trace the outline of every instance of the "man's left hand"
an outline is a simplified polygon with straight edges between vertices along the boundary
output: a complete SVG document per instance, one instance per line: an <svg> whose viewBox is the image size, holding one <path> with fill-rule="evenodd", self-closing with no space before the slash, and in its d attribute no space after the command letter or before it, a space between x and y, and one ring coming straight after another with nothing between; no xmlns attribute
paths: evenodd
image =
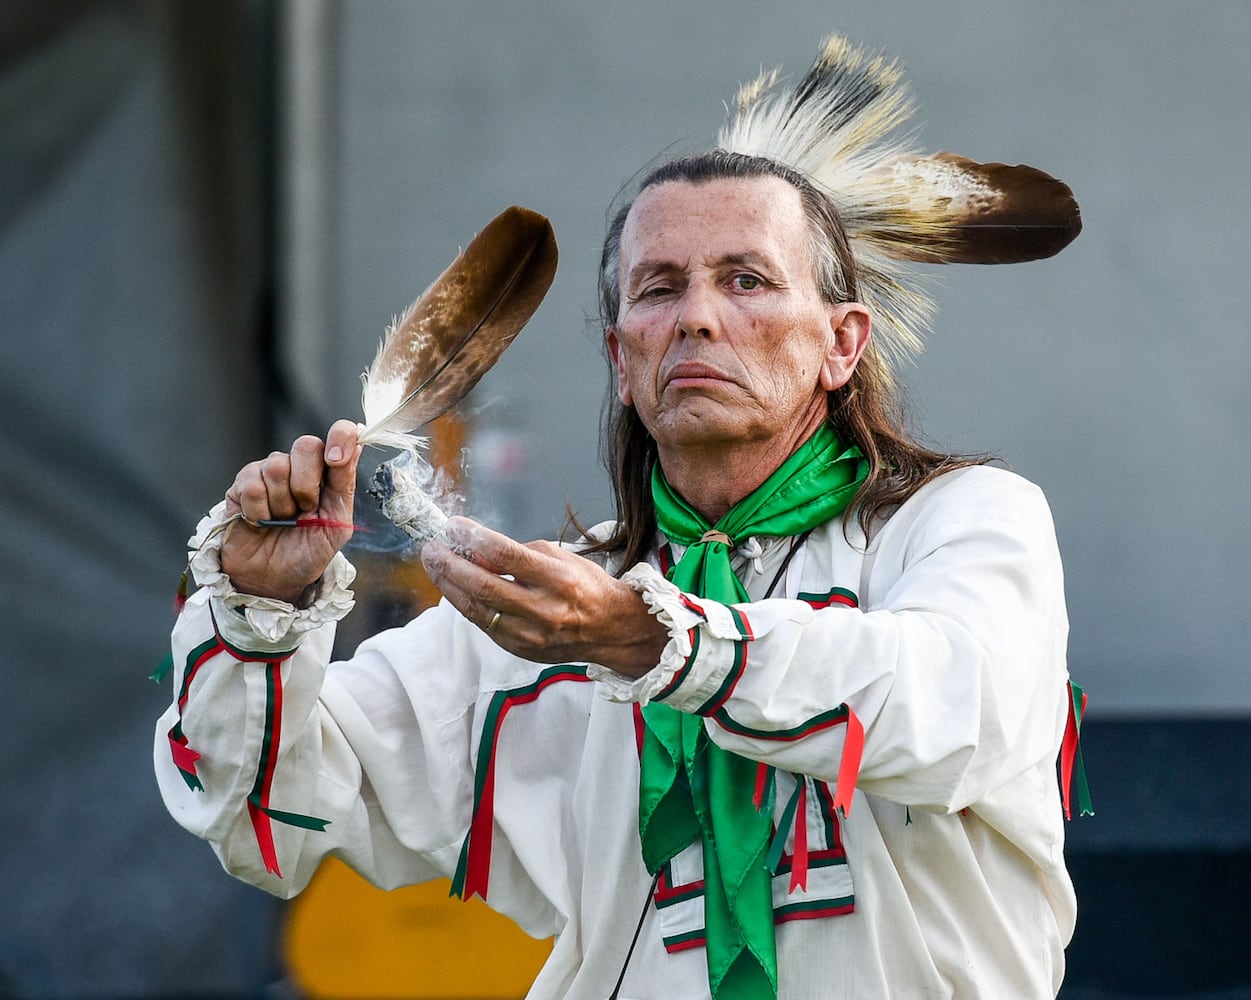
<svg viewBox="0 0 1251 1000"><path fill-rule="evenodd" d="M422 549L422 561L433 582L455 607L502 648L523 658L544 663L595 662L628 676L639 677L657 664L668 639L667 629L648 611L641 597L627 585L609 575L596 564L545 540L522 544L462 516L449 519L444 538L427 543Z"/></svg>

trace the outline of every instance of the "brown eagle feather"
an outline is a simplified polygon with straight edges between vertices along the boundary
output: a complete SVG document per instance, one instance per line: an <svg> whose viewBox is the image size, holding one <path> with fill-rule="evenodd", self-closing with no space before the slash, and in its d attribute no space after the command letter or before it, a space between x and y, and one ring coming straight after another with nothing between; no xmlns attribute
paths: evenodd
<svg viewBox="0 0 1251 1000"><path fill-rule="evenodd" d="M467 247L387 331L370 368L362 377L364 422L360 443L408 448L415 442L411 434L458 403L496 362L537 309L554 279L559 255L550 221L536 212L514 205L492 220Z"/></svg>

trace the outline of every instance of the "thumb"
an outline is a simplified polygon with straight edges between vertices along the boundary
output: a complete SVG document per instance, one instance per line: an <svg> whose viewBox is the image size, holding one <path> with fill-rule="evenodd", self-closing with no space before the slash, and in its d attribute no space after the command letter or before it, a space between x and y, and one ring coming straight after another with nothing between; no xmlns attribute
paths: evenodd
<svg viewBox="0 0 1251 1000"><path fill-rule="evenodd" d="M324 457L326 469L322 500L323 506L336 500L344 500L350 513L355 492L357 466L364 447L357 443L358 427L353 421L340 420L333 425L328 433Z"/></svg>
<svg viewBox="0 0 1251 1000"><path fill-rule="evenodd" d="M356 476L358 463L364 447L359 445L338 465L327 462L325 486L323 488L323 503L336 499L345 501L350 511L353 502L356 485Z"/></svg>

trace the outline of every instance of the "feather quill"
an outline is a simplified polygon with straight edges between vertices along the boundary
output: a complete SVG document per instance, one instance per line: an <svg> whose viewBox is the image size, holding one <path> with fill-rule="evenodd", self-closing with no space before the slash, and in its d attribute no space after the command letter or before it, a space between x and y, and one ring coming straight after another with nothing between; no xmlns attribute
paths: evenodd
<svg viewBox="0 0 1251 1000"><path fill-rule="evenodd" d="M359 443L411 451L425 442L413 433L458 403L496 362L536 310L554 279L558 257L556 241L548 218L515 205L492 220L414 303L388 328L374 360L362 378L363 423Z"/></svg>

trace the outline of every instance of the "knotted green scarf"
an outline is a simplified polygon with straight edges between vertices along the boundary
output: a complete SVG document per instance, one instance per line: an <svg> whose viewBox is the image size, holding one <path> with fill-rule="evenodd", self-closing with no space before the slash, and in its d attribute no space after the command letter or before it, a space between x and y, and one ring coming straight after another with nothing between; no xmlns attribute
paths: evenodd
<svg viewBox="0 0 1251 1000"><path fill-rule="evenodd" d="M655 702L642 710L646 722L640 768L640 831L644 861L653 874L697 837L703 843L707 956L711 992L716 1000L759 1000L777 995L777 974L770 873L765 862L771 833L772 791L759 810L752 802L757 763L722 749L707 739L702 718ZM868 464L856 447L844 447L828 424L824 425L760 486L712 526L668 485L658 463L654 468L652 489L659 529L672 541L689 547L668 576L682 591L728 604L749 602L750 598L731 567L731 549L753 536L783 537L799 534L842 515L867 474ZM705 536L710 529L729 537L731 544Z"/></svg>

